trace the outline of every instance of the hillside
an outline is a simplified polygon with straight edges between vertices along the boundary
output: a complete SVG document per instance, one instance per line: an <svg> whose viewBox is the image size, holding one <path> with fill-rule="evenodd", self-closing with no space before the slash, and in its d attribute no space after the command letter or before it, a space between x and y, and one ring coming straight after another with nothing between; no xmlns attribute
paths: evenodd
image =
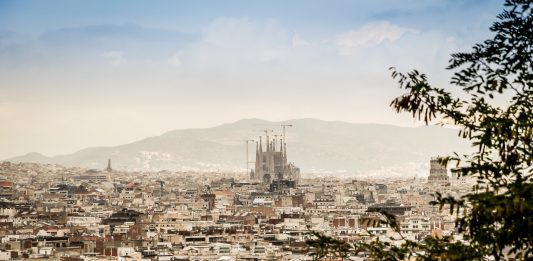
<svg viewBox="0 0 533 261"><path fill-rule="evenodd" d="M313 119L297 119L288 121L295 126L287 129L288 156L290 160L307 172L360 173L378 173L403 169L399 172L415 172L427 163L430 157L447 154L456 151L466 151L467 145L458 138L455 130L432 126L412 128L375 124L357 124L334 121L325 121ZM281 135L280 123L256 119L246 119L212 128L174 130L159 136L150 137L128 144L112 147L96 147L84 149L71 154L49 157L36 153L32 153L7 160L17 162L57 163L69 166L79 166L93 168L105 168L108 157L112 159L114 168L132 170L159 170L163 169L182 170L243 170L245 166L245 142L247 138L257 139L265 128L272 129ZM254 156L255 146L250 145L250 157Z"/></svg>

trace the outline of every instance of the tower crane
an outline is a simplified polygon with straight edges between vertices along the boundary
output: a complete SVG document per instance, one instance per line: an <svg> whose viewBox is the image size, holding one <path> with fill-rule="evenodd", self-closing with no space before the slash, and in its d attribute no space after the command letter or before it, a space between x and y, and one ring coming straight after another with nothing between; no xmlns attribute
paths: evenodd
<svg viewBox="0 0 533 261"><path fill-rule="evenodd" d="M286 143L286 127L293 127L293 125L291 124L286 124L286 122L281 122L283 123L279 125L282 127L283 131L283 138Z"/></svg>
<svg viewBox="0 0 533 261"><path fill-rule="evenodd" d="M289 124L284 121L285 122L281 122L281 124L265 124L261 126L278 126L282 128L283 135L283 139L286 140L286 128L289 127L293 127L293 124ZM266 134L268 135L267 132Z"/></svg>
<svg viewBox="0 0 533 261"><path fill-rule="evenodd" d="M255 142L255 140L251 139L247 139L246 141L245 139L246 147L246 171L247 173L250 169L249 168L249 163L253 163L249 161L249 143L251 142Z"/></svg>

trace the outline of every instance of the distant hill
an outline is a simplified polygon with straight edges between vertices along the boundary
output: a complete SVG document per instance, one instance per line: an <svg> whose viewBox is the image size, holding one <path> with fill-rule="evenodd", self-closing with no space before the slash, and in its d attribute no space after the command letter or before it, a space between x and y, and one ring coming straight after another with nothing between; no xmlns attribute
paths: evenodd
<svg viewBox="0 0 533 261"><path fill-rule="evenodd" d="M293 128L287 128L288 158L305 172L356 173L388 173L400 169L401 173L417 172L432 156L449 154L454 151L462 152L468 148L465 142L458 138L456 130L432 126L412 128L378 124L357 124L335 121L325 121L313 119L294 119L286 122L293 124ZM213 128L174 130L159 136L150 137L128 144L112 147L97 147L87 148L68 155L49 157L36 153L31 153L7 160L15 162L55 163L70 166L78 166L92 168L105 168L108 158L112 159L113 167L118 169L135 170L160 170L164 169L179 170L245 170L245 139L257 139L265 128L273 129L276 133L281 134L280 122L273 122L257 119L245 119L236 122L222 125ZM255 157L255 146L250 145L250 158Z"/></svg>

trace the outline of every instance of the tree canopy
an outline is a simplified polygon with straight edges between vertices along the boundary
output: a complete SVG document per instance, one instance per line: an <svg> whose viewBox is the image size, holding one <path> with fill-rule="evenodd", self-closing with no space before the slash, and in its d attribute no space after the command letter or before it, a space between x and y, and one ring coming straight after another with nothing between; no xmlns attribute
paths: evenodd
<svg viewBox="0 0 533 261"><path fill-rule="evenodd" d="M399 247L375 239L369 243L359 243L349 248L353 255L364 251L372 258L380 260L399 260L411 257L421 260L483 260L490 256L499 261L511 254L520 259L533 259L533 253L533 45L533 0L505 0L504 9L490 28L494 37L472 47L472 51L452 54L447 69L454 72L450 84L460 89L460 95L455 95L446 88L437 87L430 84L426 75L416 70L403 73L391 68L392 76L406 93L392 101L391 107L399 113L409 113L415 118L429 124L435 123L452 124L460 128L459 135L469 140L476 149L473 153L464 155L454 154L443 158L442 162L452 167L451 171L459 176L475 177L477 182L472 191L458 198L436 194L436 200L430 203L443 208L447 206L456 218L456 231L464 236L466 242L456 242L450 237L436 238L430 237L420 242L406 241ZM395 217L385 216L385 221L394 229ZM321 255L325 256L329 253L322 250Z"/></svg>

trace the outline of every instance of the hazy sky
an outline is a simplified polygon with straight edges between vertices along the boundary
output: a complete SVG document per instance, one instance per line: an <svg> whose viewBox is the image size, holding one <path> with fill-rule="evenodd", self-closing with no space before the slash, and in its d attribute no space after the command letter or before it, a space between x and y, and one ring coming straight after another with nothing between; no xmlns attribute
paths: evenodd
<svg viewBox="0 0 533 261"><path fill-rule="evenodd" d="M178 128L208 127L245 118L261 118L271 120L311 117L320 119L410 125L414 123L408 116L395 114L388 106L391 99L401 93L389 76L388 68L393 65L402 70L417 68L429 74L433 83L447 85L449 73L444 70L450 53L467 49L490 36L488 28L503 6L502 2L482 0L342 1L331 0L229 1L108 1L50 1L0 0L0 159L35 151L50 155L70 153L88 146L117 145Z"/></svg>

